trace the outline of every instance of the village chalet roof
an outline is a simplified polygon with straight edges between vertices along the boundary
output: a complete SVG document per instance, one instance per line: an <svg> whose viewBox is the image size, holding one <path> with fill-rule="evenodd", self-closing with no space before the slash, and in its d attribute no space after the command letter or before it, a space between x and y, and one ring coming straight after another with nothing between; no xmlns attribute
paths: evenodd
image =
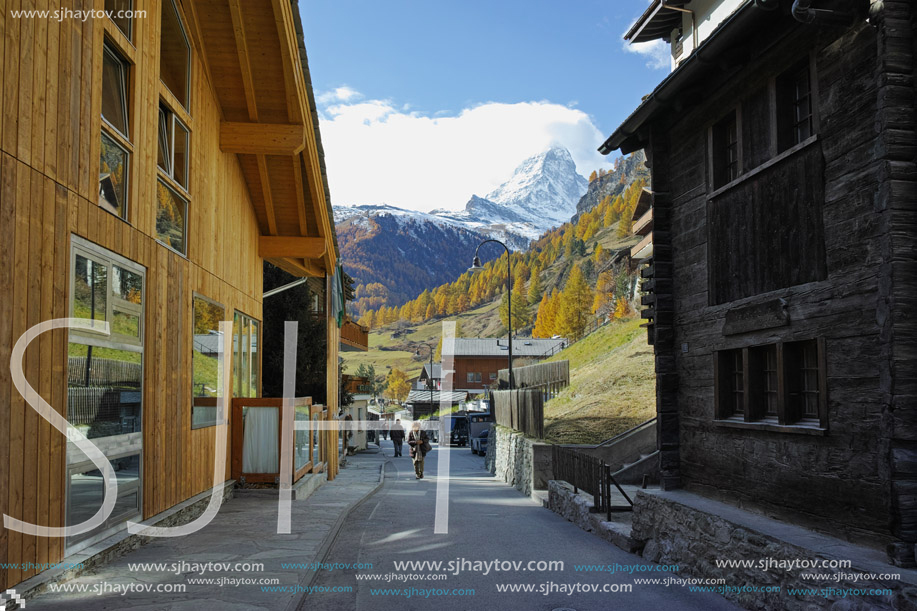
<svg viewBox="0 0 917 611"><path fill-rule="evenodd" d="M433 366L433 379L442 379L442 369L440 364L434 363ZM423 373L420 377L426 376L428 379L430 376L430 364L426 363L423 367Z"/></svg>
<svg viewBox="0 0 917 611"><path fill-rule="evenodd" d="M432 393L432 404L438 404L445 400L451 405L458 404L466 400L469 394L464 391L447 392L434 390ZM411 390L405 403L412 404L431 404L431 390Z"/></svg>
<svg viewBox="0 0 917 611"><path fill-rule="evenodd" d="M455 338L455 357L502 357L508 355L507 338ZM566 338L546 339L513 338L513 357L541 357L556 350L559 346L567 342Z"/></svg>

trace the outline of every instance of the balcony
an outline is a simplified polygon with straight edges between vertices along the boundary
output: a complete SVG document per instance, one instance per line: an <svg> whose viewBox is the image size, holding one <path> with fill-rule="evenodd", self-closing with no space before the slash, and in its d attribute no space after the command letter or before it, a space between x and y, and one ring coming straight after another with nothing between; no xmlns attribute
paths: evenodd
<svg viewBox="0 0 917 611"><path fill-rule="evenodd" d="M653 234L650 230L643 238L642 240L631 249L631 258L638 262L644 261L651 257L653 253Z"/></svg>
<svg viewBox="0 0 917 611"><path fill-rule="evenodd" d="M344 321L340 331L340 348L342 352L361 351L368 351L368 342L369 330L361 325L348 319Z"/></svg>
<svg viewBox="0 0 917 611"><path fill-rule="evenodd" d="M651 208L638 219L634 222L632 230L635 235L645 235L653 229L653 209Z"/></svg>

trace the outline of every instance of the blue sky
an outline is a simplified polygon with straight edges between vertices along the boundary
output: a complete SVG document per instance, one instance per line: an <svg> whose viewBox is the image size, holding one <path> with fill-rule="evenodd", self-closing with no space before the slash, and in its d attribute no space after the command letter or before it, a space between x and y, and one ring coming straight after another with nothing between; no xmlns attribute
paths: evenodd
<svg viewBox="0 0 917 611"><path fill-rule="evenodd" d="M502 182L523 159L555 143L570 148L581 174L613 162L594 151L669 71L664 47L626 49L621 35L647 6L647 0L517 1L378 0L374 2L343 0L300 0L314 89L317 96L334 204L384 203L421 210L462 207L472 193L482 196Z"/></svg>

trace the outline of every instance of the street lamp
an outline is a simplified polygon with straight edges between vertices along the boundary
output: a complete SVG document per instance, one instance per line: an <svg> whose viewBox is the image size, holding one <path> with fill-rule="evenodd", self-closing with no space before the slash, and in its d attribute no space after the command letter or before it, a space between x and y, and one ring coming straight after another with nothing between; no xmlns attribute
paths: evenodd
<svg viewBox="0 0 917 611"><path fill-rule="evenodd" d="M432 418L433 406L433 393L434 387L433 378L434 374L433 369L433 358L434 352L432 347L429 344L421 343L428 348L430 359L430 370L429 375L428 384L430 391L430 402L431 416ZM420 349L415 350L415 355L420 356Z"/></svg>
<svg viewBox="0 0 917 611"><path fill-rule="evenodd" d="M501 241L494 239L488 239L483 241L477 246L473 260L473 264L468 271L474 273L484 271L478 253L481 246L489 242L497 243L505 249L507 255L508 317L508 327L509 387L510 391L514 389L513 363L512 342L512 312L511 308L512 294L512 278L511 253L507 246Z"/></svg>

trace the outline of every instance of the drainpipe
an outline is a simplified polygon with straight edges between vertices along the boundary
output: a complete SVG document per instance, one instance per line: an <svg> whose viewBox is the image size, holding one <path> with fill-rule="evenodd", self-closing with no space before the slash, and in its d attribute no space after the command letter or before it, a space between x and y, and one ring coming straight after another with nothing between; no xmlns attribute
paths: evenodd
<svg viewBox="0 0 917 611"><path fill-rule="evenodd" d="M849 25L855 17L855 13L845 11L826 9L817 9L812 7L813 0L794 0L791 10L791 14L797 21L807 24L820 23L838 25Z"/></svg>

